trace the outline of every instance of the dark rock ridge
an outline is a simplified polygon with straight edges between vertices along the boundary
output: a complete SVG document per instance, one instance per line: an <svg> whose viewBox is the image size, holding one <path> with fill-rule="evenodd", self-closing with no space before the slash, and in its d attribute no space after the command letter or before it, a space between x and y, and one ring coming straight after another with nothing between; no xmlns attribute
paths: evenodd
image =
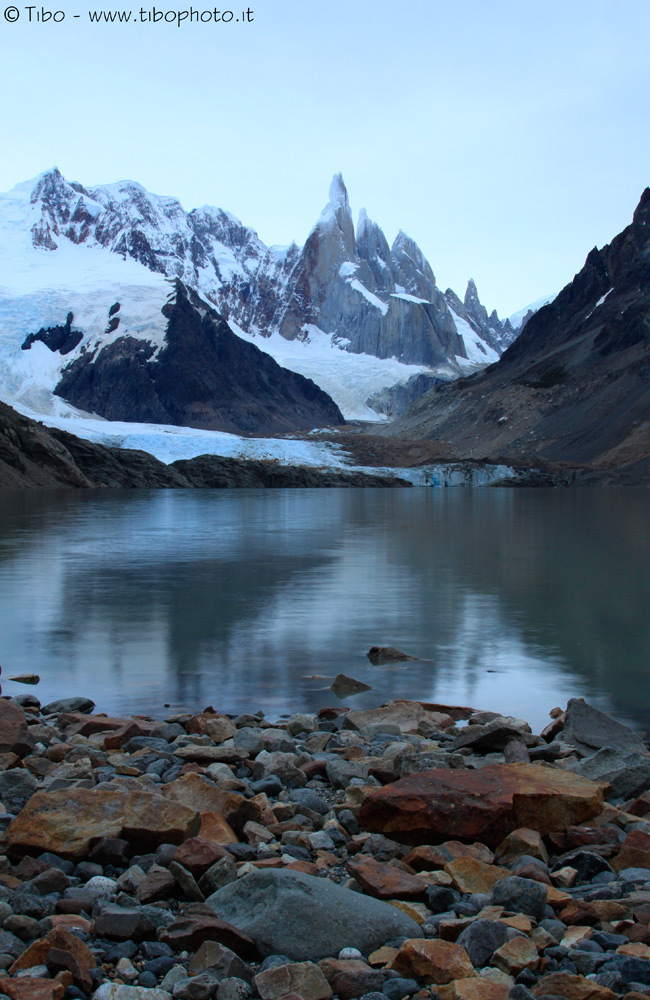
<svg viewBox="0 0 650 1000"><path fill-rule="evenodd" d="M175 299L161 309L168 321L164 344L157 354L152 343L125 335L94 351L84 352L65 369L54 392L75 406L113 420L168 424L241 433L273 434L319 426L344 424L343 416L333 400L309 379L281 367L268 355L235 335L221 316L177 281Z"/></svg>
<svg viewBox="0 0 650 1000"><path fill-rule="evenodd" d="M356 471L349 472L298 466L284 466L272 461L250 461L207 455L166 465L147 453L95 444L66 432L48 428L20 414L0 401L0 488L51 487L235 488L296 487L410 486L410 482L391 476L375 476Z"/></svg>
<svg viewBox="0 0 650 1000"><path fill-rule="evenodd" d="M41 341L53 352L57 352L64 356L71 352L83 340L83 333L72 329L73 316L72 312L68 312L65 324L48 328L42 328L37 332L28 335L21 346L21 350L29 350L34 342Z"/></svg>
<svg viewBox="0 0 650 1000"><path fill-rule="evenodd" d="M310 324L340 339L350 351L434 366L444 363L457 367L456 357L468 357L448 305L469 324L489 348L500 354L516 335L508 320L501 322L495 311L489 316L479 301L474 283L470 281L463 303L450 290L445 295L437 288L433 271L417 244L401 231L390 247L380 227L362 211L355 231L345 185L339 174L332 182L329 201L303 247L266 247L254 231L222 209L206 207L186 213L177 199L154 196L133 181L89 189L67 182L56 168L41 176L30 198L39 215L31 230L34 246L55 251L62 236L78 244L98 244L122 256L134 258L148 268L202 291L226 318L237 322L244 330L267 336L276 332L290 339L307 337Z"/></svg>
<svg viewBox="0 0 650 1000"><path fill-rule="evenodd" d="M421 398L404 417L387 430L390 435L434 438L444 442L457 457L506 461L512 464L545 460L560 466L582 467L585 474L616 474L614 482L650 483L650 189L645 189L632 223L606 247L591 250L583 268L552 302L533 314L519 337L496 364L470 378L436 388Z"/></svg>

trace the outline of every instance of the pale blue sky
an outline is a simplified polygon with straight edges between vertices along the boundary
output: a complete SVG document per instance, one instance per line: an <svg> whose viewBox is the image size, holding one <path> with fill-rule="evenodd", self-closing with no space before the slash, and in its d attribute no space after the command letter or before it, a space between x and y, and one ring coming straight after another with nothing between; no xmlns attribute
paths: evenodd
<svg viewBox="0 0 650 1000"><path fill-rule="evenodd" d="M178 196L187 210L206 203L228 208L272 243L303 242L323 206L333 172L343 171L355 217L363 206L392 239L400 227L415 238L429 258L440 285L463 293L467 278L474 277L483 303L504 315L568 282L594 244L603 245L628 223L644 187L650 183L650 2L643 0L251 0L253 24L91 25L86 20L89 0L57 0L68 16L63 24L27 23L25 6L17 23L0 22L0 81L3 98L0 191L57 164L67 178L89 185L131 178L155 192ZM184 0L157 0L158 9L183 8ZM129 0L91 0L113 9ZM240 0L226 0L239 13ZM212 9L198 0L194 9Z"/></svg>

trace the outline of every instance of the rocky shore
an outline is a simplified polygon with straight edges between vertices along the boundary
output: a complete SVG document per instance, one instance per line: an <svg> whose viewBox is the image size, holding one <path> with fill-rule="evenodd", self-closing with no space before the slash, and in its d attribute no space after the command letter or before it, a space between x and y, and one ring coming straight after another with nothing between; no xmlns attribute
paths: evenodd
<svg viewBox="0 0 650 1000"><path fill-rule="evenodd" d="M523 720L465 708L400 701L370 710L334 707L269 722L260 713L232 716L212 707L159 722L145 717L113 718L96 713L90 700L74 697L44 706L30 693L0 701L0 1000L330 1000L507 1000L603 1000L644 998L650 991L650 754L640 736L578 699L552 711L550 724L537 736Z"/></svg>

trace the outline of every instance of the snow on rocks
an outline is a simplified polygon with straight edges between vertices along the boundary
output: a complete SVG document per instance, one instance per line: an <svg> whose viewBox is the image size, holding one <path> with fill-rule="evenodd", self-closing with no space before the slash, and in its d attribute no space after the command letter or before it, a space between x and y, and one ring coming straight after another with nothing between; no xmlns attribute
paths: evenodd
<svg viewBox="0 0 650 1000"><path fill-rule="evenodd" d="M647 785L625 802L606 784L592 782L569 769L610 750L608 732L632 757L650 760L643 740L583 704L559 714L550 741L562 744L561 755L535 764L507 764L508 738L523 740L531 755L552 745L519 720L421 702L396 702L363 719L341 706L269 723L260 713L233 717L212 708L166 720L109 718L92 712L89 703L25 704L4 698L0 702L0 792L7 812L0 814L0 998L63 1000L309 1000L404 1000L527 1000L549 996L580 1000L635 1000L650 991L650 798ZM413 770L399 778L405 760Z"/></svg>

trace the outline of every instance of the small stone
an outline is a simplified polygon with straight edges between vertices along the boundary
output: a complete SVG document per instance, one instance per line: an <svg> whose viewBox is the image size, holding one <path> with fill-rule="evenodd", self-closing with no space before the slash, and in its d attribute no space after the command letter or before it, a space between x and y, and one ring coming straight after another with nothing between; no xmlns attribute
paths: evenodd
<svg viewBox="0 0 650 1000"><path fill-rule="evenodd" d="M391 967L403 975L414 978L423 983L445 984L455 979L474 977L475 972L466 950L458 944L440 940L427 940L413 939L405 942L400 949Z"/></svg>
<svg viewBox="0 0 650 1000"><path fill-rule="evenodd" d="M217 1000L249 1000L253 995L253 990L251 986L243 980L236 977L230 977L220 981L217 991Z"/></svg>
<svg viewBox="0 0 650 1000"><path fill-rule="evenodd" d="M612 990L582 976L559 972L555 972L542 977L533 988L532 992L536 997L553 996L559 996L568 1000L616 1000L616 995Z"/></svg>
<svg viewBox="0 0 650 1000"><path fill-rule="evenodd" d="M389 899L420 900L425 898L426 886L421 880L403 871L388 864L384 864L367 855L357 855L346 863L347 870L369 895L379 899Z"/></svg>
<svg viewBox="0 0 650 1000"><path fill-rule="evenodd" d="M386 975L383 970L372 969L365 961L359 959L341 960L330 958L321 960L318 964L320 969L327 980L333 992L343 1000L348 1000L382 988Z"/></svg>
<svg viewBox="0 0 650 1000"><path fill-rule="evenodd" d="M499 864L508 866L524 855L527 855L548 863L548 853L542 841L541 836L538 831L527 828L518 828L508 835L495 850L495 861Z"/></svg>
<svg viewBox="0 0 650 1000"><path fill-rule="evenodd" d="M508 974L516 976L525 969L535 970L539 963L539 955L533 942L522 937L517 937L503 945L492 955L492 963Z"/></svg>
<svg viewBox="0 0 650 1000"><path fill-rule="evenodd" d="M288 963L287 964L268 969L254 977L254 985L262 1000L279 1000L291 993L295 993L307 1000L328 1000L332 995L332 990L320 968L312 962Z"/></svg>
<svg viewBox="0 0 650 1000"><path fill-rule="evenodd" d="M543 884L527 879L511 876L496 883L493 890L493 902L515 912L522 912L531 916L539 921L544 917L549 889Z"/></svg>

